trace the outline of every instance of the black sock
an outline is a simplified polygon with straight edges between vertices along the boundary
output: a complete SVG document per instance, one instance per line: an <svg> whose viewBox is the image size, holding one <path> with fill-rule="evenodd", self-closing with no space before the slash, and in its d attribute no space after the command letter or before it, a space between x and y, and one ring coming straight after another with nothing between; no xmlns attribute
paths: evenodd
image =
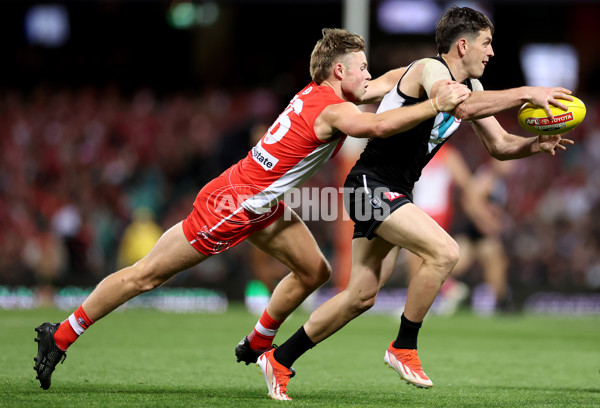
<svg viewBox="0 0 600 408"><path fill-rule="evenodd" d="M307 351L315 346L315 342L314 344L307 335L303 327L302 327L286 341L274 351L273 355L276 361L288 368L290 368L294 362L298 358Z"/></svg>
<svg viewBox="0 0 600 408"><path fill-rule="evenodd" d="M399 332L397 338L393 344L393 348L404 349L417 349L417 339L419 331L422 325L422 322L415 323L409 320L402 314L401 318L401 322Z"/></svg>

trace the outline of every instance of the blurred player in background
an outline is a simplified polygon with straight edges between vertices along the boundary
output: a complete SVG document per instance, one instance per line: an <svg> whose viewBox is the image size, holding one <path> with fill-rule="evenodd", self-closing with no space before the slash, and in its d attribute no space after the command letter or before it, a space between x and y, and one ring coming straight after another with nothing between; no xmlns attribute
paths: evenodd
<svg viewBox="0 0 600 408"><path fill-rule="evenodd" d="M491 301L480 305L473 303L474 310L479 313L490 314L497 312L511 312L514 308L511 297L508 280L508 272L509 262L501 236L502 226L508 223L505 207L508 199L507 192L506 178L515 164L509 161L500 161L492 159L475 170L471 198L485 202L489 215L487 224L475 223L472 218L467 217L466 223L458 230L455 238L460 248L460 257L452 273L454 277L462 277L476 261L482 267L483 286L478 286L491 297ZM460 197L464 207L469 205L468 197Z"/></svg>
<svg viewBox="0 0 600 408"><path fill-rule="evenodd" d="M445 231L449 232L454 229L454 237L458 244L460 253L459 259L450 276L444 281L435 305L435 314L452 315L468 296L470 291L469 286L462 281L462 278L476 262L482 267L482 284L477 286L477 295L473 299L472 307L475 312L483 314L490 314L496 311L512 311L513 307L508 284L508 260L501 237L502 227L507 221L505 207L507 200L507 188L505 179L513 167L513 161L500 161L493 159L479 167L473 174L461 154L457 149L446 143L425 167L413 191L414 204L433 218ZM410 252L405 252L409 281L420 267L421 259ZM465 216L458 226L453 224L453 202L458 201Z"/></svg>
<svg viewBox="0 0 600 408"><path fill-rule="evenodd" d="M455 193L458 193L460 203L463 211L467 216L469 224L486 234L495 234L499 231L500 225L494 213L488 204L487 198L483 196L468 165L459 150L447 143L441 147L424 168L420 177L413 190L413 203L437 222L449 234L453 225ZM444 282L441 288L435 310L437 314L452 315L469 294L469 287L461 281L454 279L456 266L451 274ZM406 250L405 254L409 283L416 274L422 262L420 257ZM459 264L463 256L463 247L459 244L460 251Z"/></svg>
<svg viewBox="0 0 600 408"><path fill-rule="evenodd" d="M451 114L441 113L413 128L386 139L371 139L347 178L345 186L348 213L355 223L350 281L346 289L317 308L301 328L279 347L266 352L259 357L258 364L267 380L270 397L281 400L290 399L286 393L293 362L311 348L341 328L350 321L373 306L378 292L391 273L400 249L405 248L422 258L421 266L410 284L398 334L384 353L384 361L398 373L403 380L418 387L429 388L434 385L422 368L417 351L417 338L424 318L445 280L457 262L459 253L458 244L433 219L412 203L412 189L425 165L464 120L468 120L492 157L502 160L523 158L541 152L553 154L573 142L558 135L523 137L507 133L492 115L528 101L545 109L551 117L550 104L566 109L559 99L571 100L570 91L559 87L524 87L498 91L484 91L479 79L494 53L491 45L494 26L486 16L470 8L455 6L446 12L436 27L437 57L419 60L410 65L396 86L383 99L378 110L378 114L403 106L412 106L430 98L436 111L435 96L440 84L450 79L466 85L474 91Z"/></svg>
<svg viewBox="0 0 600 408"><path fill-rule="evenodd" d="M273 337L280 324L311 293L330 278L331 269L314 238L300 218L281 201L286 192L300 185L314 174L340 147L347 134L364 138L386 137L411 128L422 121L436 116L430 100L408 107L402 107L379 114L361 112L355 104L380 100L393 86L404 70L394 70L373 81L367 69L363 38L343 30L326 28L311 57L310 70L313 81L299 92L248 155L202 188L197 196L189 216L166 231L143 259L110 275L101 281L85 301L61 324L44 323L36 328L38 347L34 368L43 390L50 387L52 374L57 364L66 357L66 349L94 323L130 299L161 285L175 275L247 239L261 250L282 262L292 271L278 284L268 305L251 335L235 349L239 361L254 362L261 352L271 347ZM448 79L436 98L439 108L445 111L451 110L468 96L468 88Z"/></svg>

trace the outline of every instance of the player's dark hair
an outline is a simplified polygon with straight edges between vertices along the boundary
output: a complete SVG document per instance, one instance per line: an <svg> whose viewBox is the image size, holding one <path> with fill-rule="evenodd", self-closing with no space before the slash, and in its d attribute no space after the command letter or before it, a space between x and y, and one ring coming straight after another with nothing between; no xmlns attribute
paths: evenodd
<svg viewBox="0 0 600 408"><path fill-rule="evenodd" d="M334 28L325 28L322 30L323 38L316 43L311 55L310 66L310 73L312 80L319 84L325 80L330 75L334 65L349 53L363 51L365 50L365 43L363 38L359 35L350 33L347 30Z"/></svg>
<svg viewBox="0 0 600 408"><path fill-rule="evenodd" d="M468 37L470 40L476 38L482 30L489 29L493 36L494 30L493 23L482 13L468 7L463 7L453 6L441 18L436 27L436 41L439 55L449 53L451 45L462 37Z"/></svg>

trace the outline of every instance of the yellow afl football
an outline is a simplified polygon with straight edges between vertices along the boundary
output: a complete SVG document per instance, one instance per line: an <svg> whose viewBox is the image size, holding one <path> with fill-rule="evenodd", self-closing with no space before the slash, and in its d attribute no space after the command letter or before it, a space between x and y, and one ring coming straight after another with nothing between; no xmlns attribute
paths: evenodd
<svg viewBox="0 0 600 408"><path fill-rule="evenodd" d="M586 113L586 108L583 102L578 98L573 96L573 101L561 100L562 103L568 107L567 111L551 105L551 110L554 118L550 119L544 109L530 103L526 103L519 109L518 116L518 122L523 129L536 134L554 135L564 133L576 127L584 120Z"/></svg>

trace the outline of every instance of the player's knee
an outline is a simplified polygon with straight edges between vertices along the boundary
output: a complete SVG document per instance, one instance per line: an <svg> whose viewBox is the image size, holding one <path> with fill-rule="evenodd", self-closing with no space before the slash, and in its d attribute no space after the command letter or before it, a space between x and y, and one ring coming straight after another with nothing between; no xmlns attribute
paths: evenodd
<svg viewBox="0 0 600 408"><path fill-rule="evenodd" d="M304 284L309 287L315 289L321 286L329 280L332 274L332 269L328 261L323 257L315 268L310 271L305 271L300 277Z"/></svg>
<svg viewBox="0 0 600 408"><path fill-rule="evenodd" d="M323 258L320 263L314 278L313 286L318 287L322 286L325 283L330 279L332 274L332 270L331 266L327 260Z"/></svg>
<svg viewBox="0 0 600 408"><path fill-rule="evenodd" d="M130 283L135 287L135 289L139 294L144 293L156 288L164 283L164 280L159 277L158 273L158 266L154 263L143 259L132 265L132 271Z"/></svg>
<svg viewBox="0 0 600 408"><path fill-rule="evenodd" d="M459 248L457 242L449 237L443 244L436 247L435 262L437 266L436 270L437 269L442 276L440 276L444 279L448 276L454 267L457 263L459 258Z"/></svg>
<svg viewBox="0 0 600 408"><path fill-rule="evenodd" d="M448 272L447 271L448 275L457 263L459 259L459 247L457 242L453 239L449 239L447 245L445 249L444 261Z"/></svg>
<svg viewBox="0 0 600 408"><path fill-rule="evenodd" d="M327 260L323 258L321 265L319 269L318 284L320 286L329 281L332 275L332 268L328 261Z"/></svg>

